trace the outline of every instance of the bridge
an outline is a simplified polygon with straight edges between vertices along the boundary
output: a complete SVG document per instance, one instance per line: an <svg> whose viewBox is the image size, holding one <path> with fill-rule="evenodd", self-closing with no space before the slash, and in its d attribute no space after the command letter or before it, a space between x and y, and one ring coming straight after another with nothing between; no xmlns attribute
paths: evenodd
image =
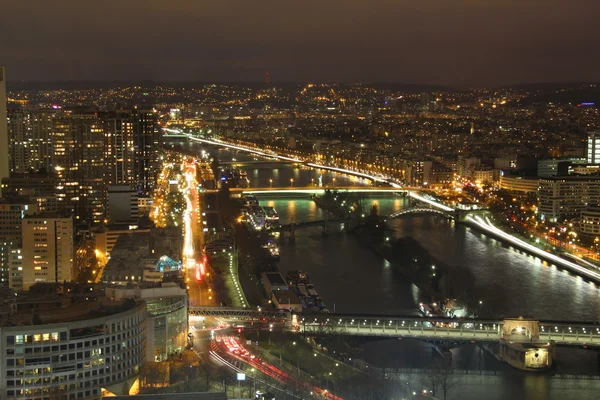
<svg viewBox="0 0 600 400"><path fill-rule="evenodd" d="M454 214L449 212L442 211L431 207L420 207L411 207L403 209L388 215L387 218L393 218L400 217L404 215L414 214L418 214L431 213L440 215L446 217L450 218L454 218Z"/></svg>
<svg viewBox="0 0 600 400"><path fill-rule="evenodd" d="M243 166L264 165L271 165L276 164L274 165L289 164L295 164L294 162L286 160L279 160L276 159L272 160L257 160L239 161L219 162L219 165L224 166Z"/></svg>
<svg viewBox="0 0 600 400"><path fill-rule="evenodd" d="M362 186L359 185L355 186L329 186L325 187L313 186L304 186L273 187L251 188L230 188L230 193L251 194L293 194L320 195L324 194L326 190L335 191L340 191L356 193L374 193L379 194L386 193L390 194L399 193L405 193L413 191L426 191L431 190L415 187L404 187L400 188L388 187L382 187Z"/></svg>
<svg viewBox="0 0 600 400"><path fill-rule="evenodd" d="M335 219L331 219L325 220L326 219L305 222L299 223L293 223L281 225L273 230L281 232L292 232L296 230L305 228L316 227L320 226L325 227L329 224L336 224L347 223L351 221L351 218L347 218L337 219L333 218Z"/></svg>
<svg viewBox="0 0 600 400"><path fill-rule="evenodd" d="M325 335L330 334L337 334L353 336L367 336L409 338L444 341L471 342L497 342L502 339L517 343L544 343L553 342L559 345L589 347L600 347L600 322L539 321L534 319L512 318L495 320L485 319L461 319L440 317L399 316L320 313L316 314L296 313L285 310L257 308L222 307L189 307L189 316L211 316L235 319L285 319L289 329L302 333Z"/></svg>
<svg viewBox="0 0 600 400"><path fill-rule="evenodd" d="M403 317L327 314L301 316L296 314L297 322L301 332L326 334L334 334L368 336L388 336L432 340L497 342L501 339L509 340L516 343L553 342L560 345L575 346L589 346L600 347L600 323L562 322L541 321L526 319L485 320L475 319L460 319L437 317L423 317L407 316Z"/></svg>
<svg viewBox="0 0 600 400"><path fill-rule="evenodd" d="M258 320L265 318L270 319L282 319L291 320L290 311L285 310L257 308L235 307L208 307L189 306L188 310L189 316L204 317L218 317L235 319Z"/></svg>

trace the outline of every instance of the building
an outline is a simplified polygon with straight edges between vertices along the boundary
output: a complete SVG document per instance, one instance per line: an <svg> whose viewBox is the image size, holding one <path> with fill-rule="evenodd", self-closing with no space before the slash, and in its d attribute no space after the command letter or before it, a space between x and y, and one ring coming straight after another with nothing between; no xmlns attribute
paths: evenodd
<svg viewBox="0 0 600 400"><path fill-rule="evenodd" d="M182 352L187 345L188 323L188 301L187 290L172 282L163 282L156 284L144 284L110 287L106 288L106 296L112 300L118 301L130 298L144 301L147 306L146 347L146 360L159 362L167 360L169 356Z"/></svg>
<svg viewBox="0 0 600 400"><path fill-rule="evenodd" d="M580 227L580 232L584 234L593 235L597 236L600 235L600 205L591 205L581 212Z"/></svg>
<svg viewBox="0 0 600 400"><path fill-rule="evenodd" d="M7 112L9 147L9 169L10 173L22 173L27 171L32 167L29 163L30 157L30 153L29 142L27 132L29 124L28 121L28 114L25 110L19 109L10 109L5 112Z"/></svg>
<svg viewBox="0 0 600 400"><path fill-rule="evenodd" d="M58 182L56 176L52 174L44 172L28 172L30 173L12 174L8 177L2 179L3 193L10 195L54 195Z"/></svg>
<svg viewBox="0 0 600 400"><path fill-rule="evenodd" d="M107 195L108 199L108 210L107 215L109 224L130 223L136 223L139 217L138 193L129 185L113 185L108 187Z"/></svg>
<svg viewBox="0 0 600 400"><path fill-rule="evenodd" d="M181 275L182 237L181 230L176 228L153 229L148 232L121 234L108 254L110 258L103 272L102 281L106 283L125 285L129 283L137 283L145 281L161 281L164 275ZM164 257L174 261L176 267L161 271L161 263Z"/></svg>
<svg viewBox="0 0 600 400"><path fill-rule="evenodd" d="M411 186L419 186L424 185L428 182L432 165L432 161L413 161L408 163L406 170L406 183Z"/></svg>
<svg viewBox="0 0 600 400"><path fill-rule="evenodd" d="M459 157L457 164L457 171L458 175L464 178L472 178L473 169L481 165L481 159L476 157Z"/></svg>
<svg viewBox="0 0 600 400"><path fill-rule="evenodd" d="M15 248L20 248L22 237L22 219L26 216L35 214L38 210L37 205L26 198L15 198L10 200L4 199L0 206L0 285L9 285L11 269L10 266L10 259L11 250Z"/></svg>
<svg viewBox="0 0 600 400"><path fill-rule="evenodd" d="M600 204L600 177L596 176L567 176L563 177L554 177L544 178L539 180L538 198L538 206L540 218L561 222L568 219L579 218L584 210L590 205L595 205Z"/></svg>
<svg viewBox="0 0 600 400"><path fill-rule="evenodd" d="M507 174L505 171L502 171L499 182L500 188L508 191L522 193L537 193L539 184L539 179L534 177L526 177Z"/></svg>
<svg viewBox="0 0 600 400"><path fill-rule="evenodd" d="M488 166L484 165L478 165L471 170L471 177L476 183L481 184L491 184L496 181L497 181L498 171Z"/></svg>
<svg viewBox="0 0 600 400"><path fill-rule="evenodd" d="M584 164L588 161L584 158L576 157L564 157L560 158L545 159L538 160L537 165L537 176L541 178L556 176L563 176L569 174L569 168L574 166L578 164Z"/></svg>
<svg viewBox="0 0 600 400"><path fill-rule="evenodd" d="M290 310L296 312L302 312L303 308L302 303L298 297L293 291L288 289L287 290L277 290L273 291L271 295L271 299L276 308L281 309Z"/></svg>
<svg viewBox="0 0 600 400"><path fill-rule="evenodd" d="M74 277L74 243L73 218L47 213L24 217L22 221L22 247L23 263L22 288L26 289L38 282L56 282L71 281Z"/></svg>
<svg viewBox="0 0 600 400"><path fill-rule="evenodd" d="M262 275L263 286L267 294L267 298L271 298L273 292L281 290L289 290L289 287L286 281L283 277L280 272L263 272Z"/></svg>
<svg viewBox="0 0 600 400"><path fill-rule="evenodd" d="M75 223L79 225L96 224L102 223L104 218L105 189L104 176L105 167L104 160L104 131L95 113L81 113L79 114L71 114L55 120L53 165L58 181L56 193L58 200L65 203L65 208L73 214Z"/></svg>
<svg viewBox="0 0 600 400"><path fill-rule="evenodd" d="M0 383L0 399L84 399L101 400L103 389L118 394L128 394L130 388L135 381L146 358L147 311L145 302L132 300L110 302L95 300L66 303L65 295L59 296L54 288L54 293L22 293L16 297L11 293L12 310L0 327L0 350L4 356L0 359L0 370L4 375Z"/></svg>
<svg viewBox="0 0 600 400"><path fill-rule="evenodd" d="M133 172L136 189L141 193L147 194L154 187L156 179L160 166L160 161L159 157L162 146L162 136L157 124L157 117L153 110L146 110L136 109L132 112L134 135L134 172Z"/></svg>
<svg viewBox="0 0 600 400"><path fill-rule="evenodd" d="M151 196L145 195L140 195L142 196L138 196L138 211L140 216L143 215L149 215L152 210L153 204L153 199Z"/></svg>
<svg viewBox="0 0 600 400"><path fill-rule="evenodd" d="M56 115L56 110L39 109L30 111L29 120L29 165L36 171L41 170L47 172L52 172L52 158L54 149L53 142L53 133L54 119Z"/></svg>
<svg viewBox="0 0 600 400"><path fill-rule="evenodd" d="M8 132L7 116L6 112L7 108L6 75L4 66L0 66L0 149L9 149ZM9 176L9 151L0 151L0 180ZM0 198L2 195L2 187L0 187Z"/></svg>
<svg viewBox="0 0 600 400"><path fill-rule="evenodd" d="M110 257L113 248L121 235L132 235L146 233L150 233L150 229L130 229L131 225L110 225L97 228L92 232L94 233L96 250L102 254L104 254L108 257Z"/></svg>
<svg viewBox="0 0 600 400"><path fill-rule="evenodd" d="M587 162L591 164L600 164L600 132L592 132L588 134L587 157Z"/></svg>
<svg viewBox="0 0 600 400"><path fill-rule="evenodd" d="M135 156L134 135L134 125L131 110L119 110L114 112L104 114L102 117L104 128L106 134L105 153L104 157L106 164L106 180L109 185L124 185L135 184L134 163Z"/></svg>

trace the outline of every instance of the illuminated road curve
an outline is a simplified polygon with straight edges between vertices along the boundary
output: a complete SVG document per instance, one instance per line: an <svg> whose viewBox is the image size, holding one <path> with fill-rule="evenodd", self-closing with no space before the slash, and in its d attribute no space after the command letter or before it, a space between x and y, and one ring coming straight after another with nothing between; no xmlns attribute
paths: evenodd
<svg viewBox="0 0 600 400"><path fill-rule="evenodd" d="M600 273L594 270L587 268L559 257L554 254L545 251L511 235L494 226L489 220L476 216L467 216L465 220L468 224L490 235L502 239L518 248L528 252L552 263L565 268L581 276L592 280L596 282L600 282Z"/></svg>
<svg viewBox="0 0 600 400"><path fill-rule="evenodd" d="M596 282L600 282L600 272L585 268L577 264L563 259L551 253L544 251L500 230L494 226L488 221L487 222L478 217L466 217L465 222L487 234L498 237L509 242L514 246L576 273L580 275ZM390 184L393 188L400 189L404 188L394 182L378 177L354 171L320 165L319 164L309 163L294 157L290 157L234 145L214 140L201 139L188 136L190 140L233 149L243 151L265 157L300 163L316 168L326 169ZM407 192L411 198L420 201L444 212L452 212L456 210L450 207L414 191ZM176 130L164 129L168 132L177 134L183 132Z"/></svg>
<svg viewBox="0 0 600 400"><path fill-rule="evenodd" d="M190 140L213 145L224 147L249 153L264 157L302 164L315 168L323 169L360 177L379 182L383 182L391 184L392 186L400 188L401 186L394 182L388 180L384 178L356 171L330 166L312 163L303 160L296 157L290 157L278 154L231 144L216 140L202 139L194 137L191 134L187 135L181 131L166 128L162 128L171 136L173 134L178 135L182 134Z"/></svg>

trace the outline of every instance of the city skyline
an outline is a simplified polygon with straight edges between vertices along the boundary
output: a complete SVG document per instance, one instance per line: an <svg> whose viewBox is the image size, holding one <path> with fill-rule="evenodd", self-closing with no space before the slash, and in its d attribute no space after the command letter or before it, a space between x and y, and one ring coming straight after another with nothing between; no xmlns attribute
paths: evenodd
<svg viewBox="0 0 600 400"><path fill-rule="evenodd" d="M600 75L595 67L600 60L584 38L593 36L593 18L599 6L593 0L579 0L573 3L531 1L526 4L494 0L483 3L464 1L451 3L437 1L418 5L378 1L367 4L358 1L308 2L285 4L269 1L258 4L242 2L209 3L201 7L192 2L179 1L165 5L158 2L131 2L119 9L66 1L59 7L39 2L34 8L14 3L4 7L6 14L12 16L0 28L0 36L9 39L0 43L1 62L10 70L13 81L98 80L212 81L263 81L267 71L272 81L395 82L453 85L492 85L539 82L599 81Z"/></svg>

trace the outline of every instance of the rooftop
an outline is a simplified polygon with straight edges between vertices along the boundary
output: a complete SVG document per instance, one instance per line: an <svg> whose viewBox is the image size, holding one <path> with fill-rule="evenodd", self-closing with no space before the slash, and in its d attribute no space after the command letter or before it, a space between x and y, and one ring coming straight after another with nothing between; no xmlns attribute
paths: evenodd
<svg viewBox="0 0 600 400"><path fill-rule="evenodd" d="M113 282L140 281L144 270L158 271L157 265L162 257L167 256L172 262L176 263L181 259L182 249L182 236L180 230L171 228L161 229L156 229L140 232L131 231L120 235L111 251L110 258L104 270L102 280L105 282Z"/></svg>
<svg viewBox="0 0 600 400"><path fill-rule="evenodd" d="M74 283L58 284L54 283L34 284L29 291L15 292L11 290L3 290L0 294L1 307L0 326L21 326L76 321L101 317L122 312L134 307L135 303L130 300L118 301L109 301L104 295L104 284L78 284Z"/></svg>
<svg viewBox="0 0 600 400"><path fill-rule="evenodd" d="M117 400L163 400L227 400L227 395L224 393L215 393L198 392L194 393L179 393L157 394L141 394L133 396L116 396L110 397L110 399Z"/></svg>

